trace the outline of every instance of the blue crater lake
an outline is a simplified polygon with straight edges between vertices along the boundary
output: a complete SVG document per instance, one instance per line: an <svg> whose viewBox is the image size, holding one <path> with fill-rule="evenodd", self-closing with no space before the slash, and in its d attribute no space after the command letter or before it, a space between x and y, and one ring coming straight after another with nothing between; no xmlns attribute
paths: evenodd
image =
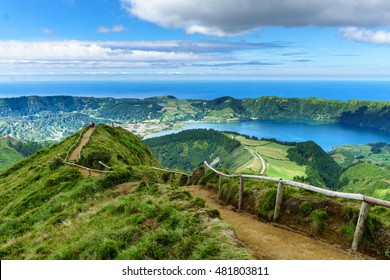
<svg viewBox="0 0 390 280"><path fill-rule="evenodd" d="M252 121L228 122L223 123L207 122L198 122L185 125L180 130L167 130L149 134L146 138L150 138L179 132L183 130L200 128L213 129L220 131L233 131L238 133L261 138L275 138L282 141L302 142L312 140L322 147L326 151L331 151L333 147L348 144L364 144L376 142L386 142L390 143L390 134L373 129L364 128L336 123L323 122L317 121L285 121L263 120L256 120Z"/></svg>

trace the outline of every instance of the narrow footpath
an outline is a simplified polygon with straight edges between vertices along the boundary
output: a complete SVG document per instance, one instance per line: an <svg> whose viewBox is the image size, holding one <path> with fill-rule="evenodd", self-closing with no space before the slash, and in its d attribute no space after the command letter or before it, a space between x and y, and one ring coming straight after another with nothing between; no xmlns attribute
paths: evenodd
<svg viewBox="0 0 390 280"><path fill-rule="evenodd" d="M89 138L92 133L94 129L93 127L90 127L84 134L79 145L77 146L71 154L68 159L70 161L74 161L79 159L79 156L82 149L84 145L88 142Z"/></svg>
<svg viewBox="0 0 390 280"><path fill-rule="evenodd" d="M90 127L84 134L79 144L73 151L70 156L69 155L68 161L76 161L79 159L81 151L83 147L88 141L94 129L93 127ZM102 174L101 173L93 171L91 171L81 168L79 168L79 169L81 173L82 174L86 176L99 176Z"/></svg>
<svg viewBox="0 0 390 280"><path fill-rule="evenodd" d="M359 254L348 252L331 244L326 243L286 229L262 222L251 215L241 212L235 212L228 206L221 205L218 200L217 193L213 190L198 186L190 186L182 188L191 192L194 197L199 197L205 199L207 205L212 208L217 209L220 213L222 218L233 226L237 235L240 240L252 253L256 259L279 260L353 260L364 259L365 257Z"/></svg>

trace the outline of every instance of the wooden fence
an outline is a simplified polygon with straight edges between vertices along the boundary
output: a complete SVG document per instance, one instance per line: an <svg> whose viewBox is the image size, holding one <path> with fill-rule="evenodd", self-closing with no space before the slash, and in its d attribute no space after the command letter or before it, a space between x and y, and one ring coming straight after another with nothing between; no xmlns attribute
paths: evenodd
<svg viewBox="0 0 390 280"><path fill-rule="evenodd" d="M240 179L238 210L241 211L244 192L244 179L246 178L272 181L278 183L276 200L273 219L275 223L279 217L283 199L284 185L292 186L329 196L347 199L362 201L358 219L351 248L353 251L357 251L359 245L362 239L365 221L368 216L371 205L378 205L390 208L390 201L387 201L359 194L346 193L333 191L324 189L310 185L289 180L285 180L280 178L276 178L263 176L241 174L239 175L228 175L218 171L212 167L205 161L204 163L205 167L205 172L207 173L209 169L219 175L218 189L220 190L222 177L226 177L231 178L235 177Z"/></svg>
<svg viewBox="0 0 390 280"><path fill-rule="evenodd" d="M178 174L187 176L187 183L189 182L191 175L191 174L179 171L169 169L165 169L154 167L152 167L153 170L165 172L170 173L170 180L172 180L173 173L174 174Z"/></svg>

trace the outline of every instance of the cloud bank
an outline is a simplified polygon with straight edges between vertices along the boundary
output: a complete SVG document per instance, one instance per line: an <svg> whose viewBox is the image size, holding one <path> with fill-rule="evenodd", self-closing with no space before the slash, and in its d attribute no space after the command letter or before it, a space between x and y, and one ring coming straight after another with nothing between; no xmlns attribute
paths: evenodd
<svg viewBox="0 0 390 280"><path fill-rule="evenodd" d="M345 28L340 29L340 35L345 38L349 40L352 40L357 42L361 42L373 44L384 44L382 45L390 44L390 32L388 31L382 30L374 31L366 29L359 28L353 27L349 27Z"/></svg>
<svg viewBox="0 0 390 280"><path fill-rule="evenodd" d="M255 28L273 26L293 27L304 26L349 26L370 27L390 25L390 1L386 0L282 0L275 1L271 0L216 0L210 1L202 0L121 0L122 7L130 14L144 20L155 23L163 27L184 29L188 33L198 33L215 36L228 36L241 34Z"/></svg>
<svg viewBox="0 0 390 280"><path fill-rule="evenodd" d="M79 60L114 61L132 61L177 60L184 60L201 59L202 57L196 54L189 52L161 51L155 50L143 50L140 43L139 48L132 48L131 44L110 42L78 41L0 41L0 60L29 61L34 61Z"/></svg>

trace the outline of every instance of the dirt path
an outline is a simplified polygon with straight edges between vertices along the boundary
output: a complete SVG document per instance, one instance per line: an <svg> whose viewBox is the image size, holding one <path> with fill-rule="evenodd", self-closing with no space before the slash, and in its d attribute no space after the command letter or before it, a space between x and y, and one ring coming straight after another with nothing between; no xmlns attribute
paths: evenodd
<svg viewBox="0 0 390 280"><path fill-rule="evenodd" d="M249 148L245 145L243 146L251 153L254 158L260 160L260 165L261 163L262 168L260 172L260 174L264 174L264 173L266 169L266 164L264 160L260 154L259 154L255 151L250 148Z"/></svg>
<svg viewBox="0 0 390 280"><path fill-rule="evenodd" d="M265 223L248 214L241 212L239 213L231 210L231 207L221 205L218 200L215 191L198 186L183 187L192 193L194 197L200 197L204 199L209 207L217 209L220 213L222 218L231 224L234 228L238 237L248 249L249 248L257 259L282 260L338 260L363 259L364 257L357 254L353 254L329 244L313 239L298 233L294 232Z"/></svg>
<svg viewBox="0 0 390 280"><path fill-rule="evenodd" d="M95 128L89 128L84 134L79 145L76 148L71 154L68 159L70 161L74 161L79 159L79 155L82 148L88 141L90 136L92 133L94 129Z"/></svg>
<svg viewBox="0 0 390 280"><path fill-rule="evenodd" d="M83 147L88 141L94 129L94 128L91 127L85 132L80 142L80 143L71 154L68 159L70 161L75 161L79 159L79 155ZM99 176L102 174L101 173L93 171L91 171L81 168L79 168L79 169L81 173L82 174L86 176Z"/></svg>

